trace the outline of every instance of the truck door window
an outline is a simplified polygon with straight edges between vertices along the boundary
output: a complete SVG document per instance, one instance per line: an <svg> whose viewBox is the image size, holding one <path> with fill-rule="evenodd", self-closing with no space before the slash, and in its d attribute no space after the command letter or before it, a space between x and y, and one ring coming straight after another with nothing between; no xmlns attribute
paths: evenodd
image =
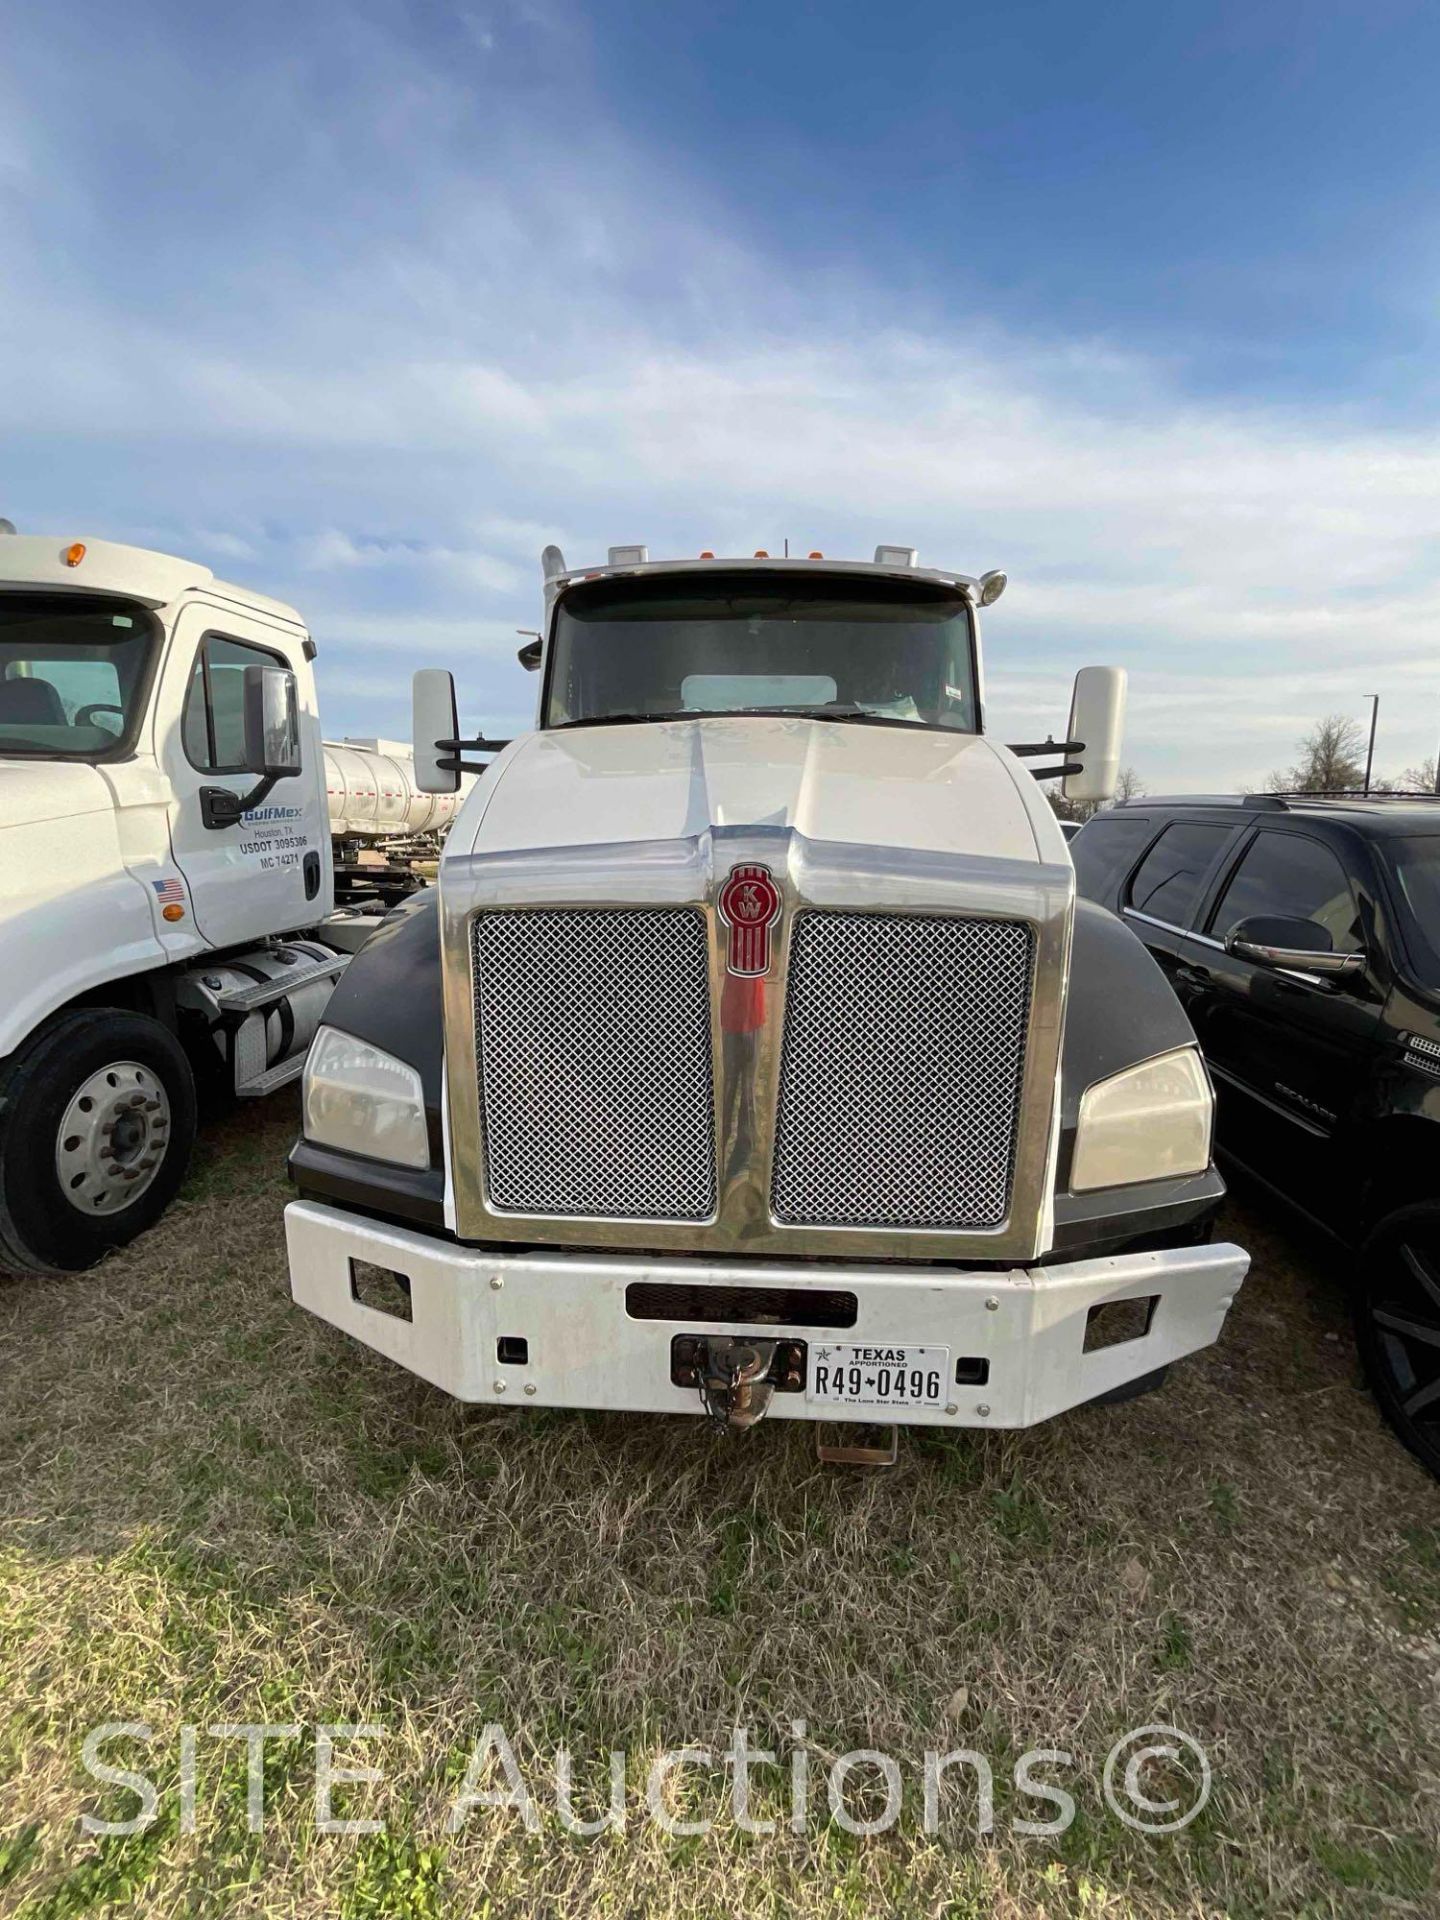
<svg viewBox="0 0 1440 1920"><path fill-rule="evenodd" d="M111 759L128 750L143 716L154 652L155 621L142 607L107 596L59 595L6 590L0 597L0 755L87 760Z"/></svg>
<svg viewBox="0 0 1440 1920"><path fill-rule="evenodd" d="M1234 830L1229 826L1198 823L1174 823L1165 830L1140 865L1131 882L1127 904L1135 910L1181 930L1188 927L1206 875L1219 850Z"/></svg>
<svg viewBox="0 0 1440 1920"><path fill-rule="evenodd" d="M1335 952L1357 952L1362 944L1355 900L1341 864L1333 851L1310 837L1293 832L1261 831L1240 860L1211 918L1209 932L1222 942L1236 923L1253 915L1271 915L1310 920L1330 934Z"/></svg>
<svg viewBox="0 0 1440 1920"><path fill-rule="evenodd" d="M1128 814L1109 817L1101 815L1089 822L1071 843L1071 854L1076 873L1077 889L1082 896L1103 905L1112 906L1117 885L1152 833L1153 821Z"/></svg>
<svg viewBox="0 0 1440 1920"><path fill-rule="evenodd" d="M241 773L246 771L243 712L243 670L250 665L284 665L282 657L266 649L211 633L205 637L197 651L186 696L182 725L182 738L187 757L198 770L209 773Z"/></svg>

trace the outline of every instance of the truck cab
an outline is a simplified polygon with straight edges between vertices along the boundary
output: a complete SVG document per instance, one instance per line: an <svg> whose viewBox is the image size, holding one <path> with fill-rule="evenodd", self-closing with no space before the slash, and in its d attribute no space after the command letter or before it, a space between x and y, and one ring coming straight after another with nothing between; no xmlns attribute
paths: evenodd
<svg viewBox="0 0 1440 1920"><path fill-rule="evenodd" d="M349 954L332 938L315 937L334 906L324 767L309 637L299 615L277 601L216 579L206 566L112 542L14 535L0 522L0 931L6 991L0 1004L0 1267L41 1270L84 1267L152 1222L180 1182L195 1126L197 1073L219 1077L238 1092L261 1092L297 1076L320 1010Z"/></svg>
<svg viewBox="0 0 1440 1920"><path fill-rule="evenodd" d="M878 549L874 562L716 558L652 564L643 549L612 549L606 566L570 569L553 547L544 554L545 629L520 658L538 674L536 728L500 751L447 841L436 892L393 914L338 988L308 1062L287 1229L297 1301L463 1399L703 1414L732 1427L771 1417L961 1426L1025 1426L1069 1406L1157 1383L1171 1361L1214 1340L1247 1265L1240 1248L1207 1244L1223 1186L1210 1161L1211 1092L1187 1022L1141 942L1110 916L1077 902L1068 848L1031 763L1080 800L1110 791L1118 762L1123 676L1108 668L1081 675L1064 739L1005 747L986 735L978 617L1006 580L919 568L910 549ZM460 741L449 676L416 676L416 777L443 789L485 741Z"/></svg>

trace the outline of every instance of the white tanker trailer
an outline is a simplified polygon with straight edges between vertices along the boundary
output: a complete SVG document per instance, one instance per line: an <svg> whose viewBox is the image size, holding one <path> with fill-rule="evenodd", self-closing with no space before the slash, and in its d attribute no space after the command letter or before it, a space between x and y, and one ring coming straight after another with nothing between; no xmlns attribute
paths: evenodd
<svg viewBox="0 0 1440 1920"><path fill-rule="evenodd" d="M333 836L369 839L416 836L441 831L455 817L465 794L426 794L417 789L410 745L381 739L347 739L342 742L326 742L323 749L327 799Z"/></svg>
<svg viewBox="0 0 1440 1920"><path fill-rule="evenodd" d="M417 787L410 745L382 739L347 740L323 743L323 768L331 833L337 904L352 904L368 898L391 904L431 878L444 834L475 778L465 775L463 790L454 794L426 794Z"/></svg>

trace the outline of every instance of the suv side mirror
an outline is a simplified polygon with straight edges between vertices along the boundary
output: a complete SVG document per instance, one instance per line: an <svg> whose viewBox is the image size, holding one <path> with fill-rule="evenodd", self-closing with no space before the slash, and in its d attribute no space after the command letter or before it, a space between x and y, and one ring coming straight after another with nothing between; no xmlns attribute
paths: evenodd
<svg viewBox="0 0 1440 1920"><path fill-rule="evenodd" d="M248 666L244 669L243 692L243 723L246 770L263 779L271 781L301 772L297 685L293 671L280 667Z"/></svg>
<svg viewBox="0 0 1440 1920"><path fill-rule="evenodd" d="M412 685L412 727L413 761L417 788L424 793L456 793L460 787L458 714L454 678L447 670L423 668L415 673Z"/></svg>
<svg viewBox="0 0 1440 1920"><path fill-rule="evenodd" d="M1067 735L1066 761L1079 769L1065 776L1061 791L1068 801L1102 802L1113 798L1118 779L1126 700L1127 676L1123 668L1096 666L1082 669L1076 676Z"/></svg>
<svg viewBox="0 0 1440 1920"><path fill-rule="evenodd" d="M1353 974L1362 970L1366 961L1363 953L1335 953L1330 932L1309 919L1285 916L1254 915L1241 920L1227 933L1224 944L1228 954L1271 968L1295 970L1331 976Z"/></svg>

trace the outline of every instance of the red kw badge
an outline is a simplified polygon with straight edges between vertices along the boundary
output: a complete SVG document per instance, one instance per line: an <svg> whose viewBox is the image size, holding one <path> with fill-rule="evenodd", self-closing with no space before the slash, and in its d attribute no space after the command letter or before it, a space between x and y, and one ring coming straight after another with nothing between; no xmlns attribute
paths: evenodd
<svg viewBox="0 0 1440 1920"><path fill-rule="evenodd" d="M764 1023L764 977L770 967L771 931L781 912L781 893L769 869L759 863L735 866L717 895L717 909L728 930L727 974L721 1012L722 1025L729 1031L754 1031Z"/></svg>

